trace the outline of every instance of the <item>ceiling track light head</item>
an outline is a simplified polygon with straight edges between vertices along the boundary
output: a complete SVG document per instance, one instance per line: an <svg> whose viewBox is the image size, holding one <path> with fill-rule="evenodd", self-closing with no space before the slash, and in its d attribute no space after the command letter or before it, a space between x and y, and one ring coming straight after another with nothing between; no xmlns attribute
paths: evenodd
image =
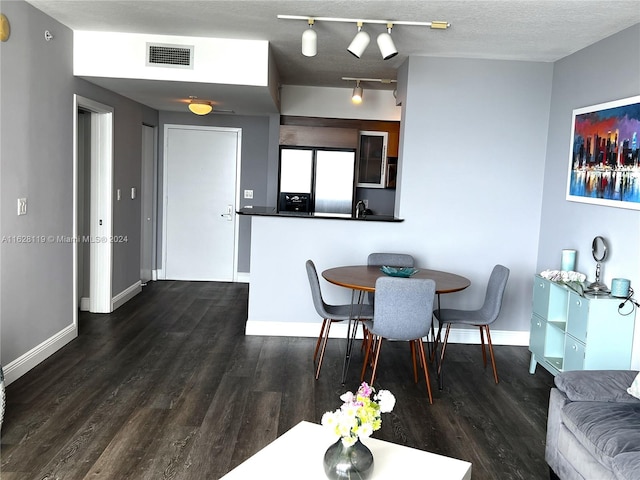
<svg viewBox="0 0 640 480"><path fill-rule="evenodd" d="M301 50L303 55L307 57L314 57L317 53L317 34L315 30L313 30L313 26L316 21L312 18L308 18L308 22L309 28L304 31L302 35Z"/></svg>
<svg viewBox="0 0 640 480"><path fill-rule="evenodd" d="M363 95L363 89L360 85L360 80L356 80L356 85L353 91L352 98L352 103L357 104L358 104L362 103Z"/></svg>
<svg viewBox="0 0 640 480"><path fill-rule="evenodd" d="M364 23L358 20L357 25L358 31L350 44L347 49L349 53L353 54L356 58L360 58L364 51L367 47L370 41L370 37L368 33L362 29Z"/></svg>
<svg viewBox="0 0 640 480"><path fill-rule="evenodd" d="M377 41L380 52L384 61L394 57L399 53L395 45L391 36L391 31L393 27L393 23L388 22L386 26L387 26L387 32L383 32L377 37Z"/></svg>

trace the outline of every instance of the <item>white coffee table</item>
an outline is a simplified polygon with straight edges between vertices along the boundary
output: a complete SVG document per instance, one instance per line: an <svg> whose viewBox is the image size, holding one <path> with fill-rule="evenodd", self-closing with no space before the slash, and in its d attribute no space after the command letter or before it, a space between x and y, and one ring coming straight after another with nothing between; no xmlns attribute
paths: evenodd
<svg viewBox="0 0 640 480"><path fill-rule="evenodd" d="M304 472L304 478L310 480L326 480L323 468L323 459L326 449L338 439L320 425L303 421L268 445L224 476L224 480L260 478L271 478L271 474L280 474L280 478L287 478L287 471L298 478L299 474ZM471 480L471 463L375 439L369 438L364 441L374 455L374 471L371 480L390 479L397 480L404 473L411 474L411 478L424 478L444 480Z"/></svg>

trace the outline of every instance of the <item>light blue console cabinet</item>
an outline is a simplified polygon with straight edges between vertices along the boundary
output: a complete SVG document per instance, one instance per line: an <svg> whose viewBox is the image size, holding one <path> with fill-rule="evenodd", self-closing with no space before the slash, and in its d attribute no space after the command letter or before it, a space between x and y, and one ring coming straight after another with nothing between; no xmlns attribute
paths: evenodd
<svg viewBox="0 0 640 480"><path fill-rule="evenodd" d="M591 297L582 296L565 286L555 283L536 275L534 279L533 296L533 307L530 330L530 345L531 357L529 373L534 374L538 363L554 375L560 372L572 370L617 369L629 369L631 362L635 316L628 303L621 313L619 306L623 300L606 296Z"/></svg>

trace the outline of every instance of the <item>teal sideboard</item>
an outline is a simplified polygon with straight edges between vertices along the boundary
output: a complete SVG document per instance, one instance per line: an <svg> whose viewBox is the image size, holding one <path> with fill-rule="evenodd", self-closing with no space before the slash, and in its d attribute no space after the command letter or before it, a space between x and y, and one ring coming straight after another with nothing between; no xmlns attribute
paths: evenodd
<svg viewBox="0 0 640 480"><path fill-rule="evenodd" d="M533 306L531 319L529 348L531 352L530 373L534 374L538 363L554 375L562 371L606 369L630 369L633 343L635 312L628 302L620 312L619 307L623 299L606 296L593 297L583 296L563 285L554 283L536 274L534 278L533 295Z"/></svg>

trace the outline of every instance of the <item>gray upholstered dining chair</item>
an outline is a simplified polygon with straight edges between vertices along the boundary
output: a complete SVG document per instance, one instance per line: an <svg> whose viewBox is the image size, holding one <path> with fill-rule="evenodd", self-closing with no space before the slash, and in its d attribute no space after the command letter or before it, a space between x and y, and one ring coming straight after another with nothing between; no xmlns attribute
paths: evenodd
<svg viewBox="0 0 640 480"><path fill-rule="evenodd" d="M316 344L313 358L315 369L315 378L318 379L323 361L326 347L328 341L331 323L347 320L355 316L359 319L371 319L373 316L373 306L365 304L354 305L350 304L338 305L331 305L326 303L323 298L320 286L319 279L315 265L312 260L306 260L306 268L308 277L313 301L316 312L324 319L321 328Z"/></svg>
<svg viewBox="0 0 640 480"><path fill-rule="evenodd" d="M378 253L371 253L368 257L367 264L373 266L382 266L384 265L398 267L414 267L415 260L410 254L394 253L388 253L380 252Z"/></svg>
<svg viewBox="0 0 640 480"><path fill-rule="evenodd" d="M376 252L369 254L367 261L367 265L372 266L382 266L405 267L414 267L415 263L414 257L409 254L399 253ZM375 296L373 292L369 292L367 296L369 304L373 305L375 300Z"/></svg>
<svg viewBox="0 0 640 480"><path fill-rule="evenodd" d="M419 355L421 366L424 372L429 399L429 403L433 403L428 368L422 338L427 336L430 330L435 292L435 282L430 279L424 279L389 277L379 277L376 282L376 304L372 321L368 320L363 321L366 331L366 350L364 363L361 374L361 382L364 378L369 364L369 357L374 354L371 362L372 370L370 385L374 384L383 339L409 341L411 346L414 375L414 381L418 383L418 374L416 364L416 350Z"/></svg>
<svg viewBox="0 0 640 480"><path fill-rule="evenodd" d="M444 309L434 311L434 315L441 325L446 325L446 330L441 350L440 359L440 369L444 359L448 338L450 331L451 325L460 324L465 324L479 327L482 351L483 361L485 368L487 364L484 336L486 332L488 346L492 364L495 383L499 383L490 332L490 325L498 318L501 308L503 297L510 271L504 266L499 264L494 266L487 285L484 302L480 309L474 310Z"/></svg>

